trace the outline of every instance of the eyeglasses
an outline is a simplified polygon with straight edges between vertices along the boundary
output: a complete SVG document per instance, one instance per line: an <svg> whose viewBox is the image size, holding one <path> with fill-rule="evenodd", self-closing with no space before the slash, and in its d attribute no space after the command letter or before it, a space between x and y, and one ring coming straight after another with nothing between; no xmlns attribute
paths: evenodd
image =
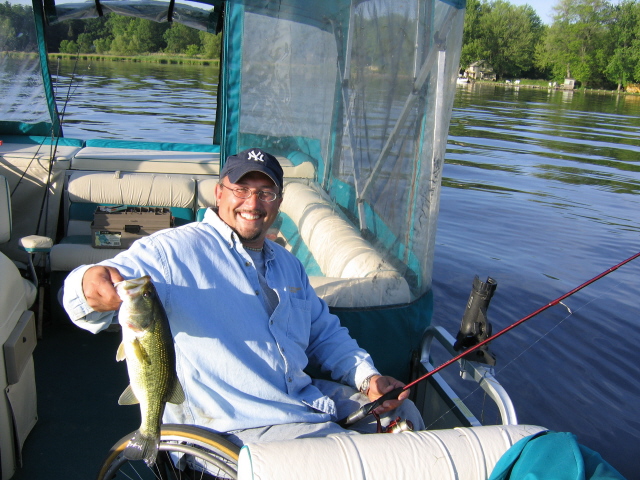
<svg viewBox="0 0 640 480"><path fill-rule="evenodd" d="M221 186L228 189L232 191L235 196L239 198L246 199L250 198L254 193L261 201L268 202L273 202L279 197L278 193L271 191L261 191L263 190L254 191L251 189L246 187L232 188L220 183Z"/></svg>

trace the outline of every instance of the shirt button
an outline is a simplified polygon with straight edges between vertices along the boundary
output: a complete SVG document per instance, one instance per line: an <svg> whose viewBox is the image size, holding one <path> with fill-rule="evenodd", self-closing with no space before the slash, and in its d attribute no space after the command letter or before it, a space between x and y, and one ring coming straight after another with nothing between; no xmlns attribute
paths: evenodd
<svg viewBox="0 0 640 480"><path fill-rule="evenodd" d="M259 291L257 289L255 292L256 295L259 295Z"/></svg>
<svg viewBox="0 0 640 480"><path fill-rule="evenodd" d="M248 267L252 265L250 262L246 262L245 265L246 266Z"/></svg>
<svg viewBox="0 0 640 480"><path fill-rule="evenodd" d="M273 325L274 321L272 320L270 320L270 325Z"/></svg>
<svg viewBox="0 0 640 480"><path fill-rule="evenodd" d="M292 382L292 378L290 377L288 377L288 382L291 383Z"/></svg>

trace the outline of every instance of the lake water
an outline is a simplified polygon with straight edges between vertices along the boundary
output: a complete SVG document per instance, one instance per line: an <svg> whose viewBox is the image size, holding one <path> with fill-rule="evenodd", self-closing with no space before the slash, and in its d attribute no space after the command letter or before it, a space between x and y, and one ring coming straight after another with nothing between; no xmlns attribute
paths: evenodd
<svg viewBox="0 0 640 480"><path fill-rule="evenodd" d="M499 284L488 313L495 332L543 306L640 250L640 98L484 85L458 86L444 171L434 271L435 323L446 327L454 336L457 331L474 276L493 277ZM580 443L594 449L630 479L637 478L636 467L640 446L640 370L637 350L640 345L640 258L565 300L566 307L556 305L492 343L491 348L498 358L497 375L512 397L521 423L539 424L553 430L575 432ZM142 139L160 141L210 143L212 134L218 71L212 67L96 63L80 64L70 90L67 75L58 82L58 97L70 97L66 110L66 137ZM84 88L93 85L110 86L96 98Z"/></svg>

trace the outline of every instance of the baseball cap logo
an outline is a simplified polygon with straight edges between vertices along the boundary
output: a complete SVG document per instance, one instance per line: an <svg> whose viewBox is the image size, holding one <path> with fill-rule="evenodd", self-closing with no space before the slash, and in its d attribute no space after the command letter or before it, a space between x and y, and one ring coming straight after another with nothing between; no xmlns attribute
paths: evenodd
<svg viewBox="0 0 640 480"><path fill-rule="evenodd" d="M264 162L264 158L263 153L259 151L257 152L253 150L251 150L248 154L248 159L256 161L265 163Z"/></svg>

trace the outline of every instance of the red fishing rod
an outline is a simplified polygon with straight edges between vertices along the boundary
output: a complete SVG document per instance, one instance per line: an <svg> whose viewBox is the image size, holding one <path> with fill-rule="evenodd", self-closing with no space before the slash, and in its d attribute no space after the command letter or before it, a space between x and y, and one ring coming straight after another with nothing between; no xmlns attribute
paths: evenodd
<svg viewBox="0 0 640 480"><path fill-rule="evenodd" d="M402 392L423 381L443 369L482 347L551 307L557 305L567 298L572 295L640 256L640 251L632 256L585 282L579 286L552 301L530 314L524 317L495 334L471 347L403 387L397 388L383 395L376 400L363 406L355 412L338 422L342 426L347 426L355 423L373 412L373 410L380 406L387 400L397 399Z"/></svg>

